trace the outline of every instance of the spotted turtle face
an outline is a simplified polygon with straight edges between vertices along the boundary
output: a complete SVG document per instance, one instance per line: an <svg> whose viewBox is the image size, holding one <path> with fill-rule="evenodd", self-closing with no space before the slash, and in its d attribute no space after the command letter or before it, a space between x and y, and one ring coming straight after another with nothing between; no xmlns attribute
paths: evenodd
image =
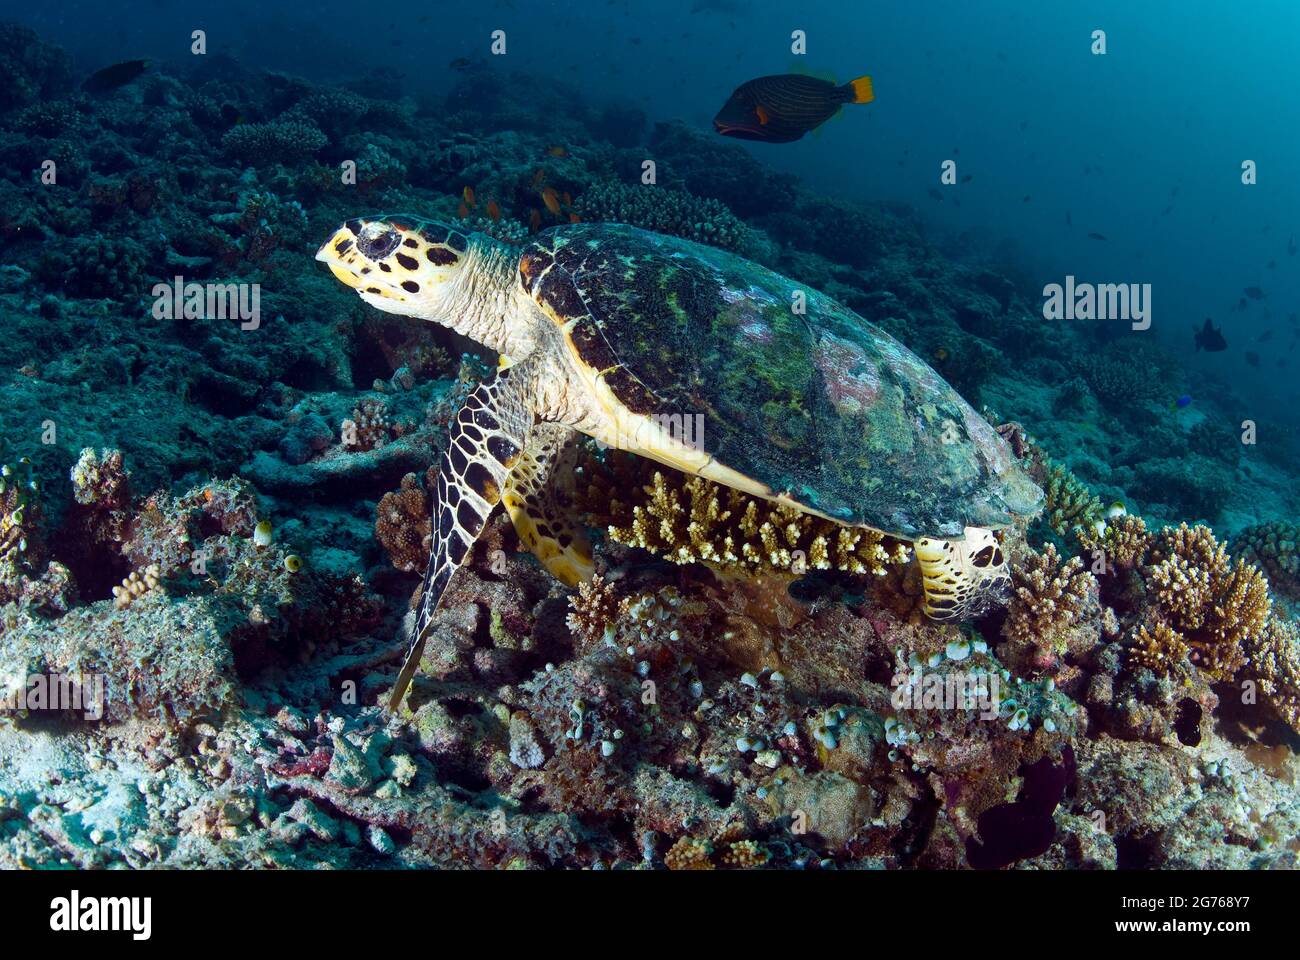
<svg viewBox="0 0 1300 960"><path fill-rule="evenodd" d="M458 230L440 223L402 215L381 217L349 220L339 227L318 251L316 259L327 264L340 281L357 291L363 300L386 312L435 319L448 283L457 277L469 247L468 238Z"/></svg>

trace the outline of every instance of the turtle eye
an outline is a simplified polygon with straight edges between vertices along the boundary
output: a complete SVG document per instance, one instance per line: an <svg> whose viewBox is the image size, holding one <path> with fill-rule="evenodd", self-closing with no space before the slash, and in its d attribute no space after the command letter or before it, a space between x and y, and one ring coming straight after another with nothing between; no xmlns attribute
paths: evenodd
<svg viewBox="0 0 1300 960"><path fill-rule="evenodd" d="M381 260L389 256L401 243L401 238L398 232L389 225L382 223L368 223L361 231L357 240L357 248L362 255L372 260Z"/></svg>

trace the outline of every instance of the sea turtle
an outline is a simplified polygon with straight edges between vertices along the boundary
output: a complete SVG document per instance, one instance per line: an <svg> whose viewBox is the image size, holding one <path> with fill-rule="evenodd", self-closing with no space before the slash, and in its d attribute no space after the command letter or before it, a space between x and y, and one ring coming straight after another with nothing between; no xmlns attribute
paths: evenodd
<svg viewBox="0 0 1300 960"><path fill-rule="evenodd" d="M545 230L518 246L414 216L380 216L343 223L316 254L338 278L382 311L439 322L499 353L495 377L477 386L455 418L434 491L432 549L406 658L388 706L397 707L414 674L437 603L498 502L504 503L522 539L554 575L572 586L592 573L591 550L579 527L565 515L577 434L844 525L863 526L912 542L922 574L928 615L939 620L968 618L1003 593L1009 578L999 542L991 530L1036 512L1042 493L1019 466L1006 441L929 366L891 337L833 299L734 254L689 241L616 224L571 224Z"/></svg>

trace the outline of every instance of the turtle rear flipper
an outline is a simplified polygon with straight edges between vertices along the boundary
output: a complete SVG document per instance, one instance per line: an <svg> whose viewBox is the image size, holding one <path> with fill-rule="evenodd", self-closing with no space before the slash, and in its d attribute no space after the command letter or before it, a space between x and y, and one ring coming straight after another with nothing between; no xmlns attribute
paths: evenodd
<svg viewBox="0 0 1300 960"><path fill-rule="evenodd" d="M470 395L453 422L446 450L442 456L432 502L432 546L418 611L410 633L406 657L388 702L388 709L393 712L401 702L419 664L433 617L454 572L463 564L493 509L501 499L512 471L518 464L533 432L535 384L530 363L500 370L492 380L479 385Z"/></svg>
<svg viewBox="0 0 1300 960"><path fill-rule="evenodd" d="M556 423L538 423L533 431L529 442L507 481L503 501L521 540L552 575L571 588L591 579L594 567L590 545L581 527L573 518L578 435L571 427Z"/></svg>
<svg viewBox="0 0 1300 960"><path fill-rule="evenodd" d="M924 612L934 620L955 621L971 619L1004 600L1011 583L1004 554L993 532L985 528L967 527L962 541L923 537L914 542L914 551L921 571L925 593Z"/></svg>

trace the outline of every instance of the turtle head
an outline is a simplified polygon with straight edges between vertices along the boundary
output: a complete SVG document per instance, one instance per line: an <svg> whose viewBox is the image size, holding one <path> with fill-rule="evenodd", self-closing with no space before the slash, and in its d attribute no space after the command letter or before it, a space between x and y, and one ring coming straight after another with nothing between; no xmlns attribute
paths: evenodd
<svg viewBox="0 0 1300 960"><path fill-rule="evenodd" d="M469 239L465 234L445 224L402 215L381 216L369 219L351 219L342 224L317 252L316 259L328 265L336 278L356 291L364 301L386 312L445 322L453 281L462 275L469 250Z"/></svg>

